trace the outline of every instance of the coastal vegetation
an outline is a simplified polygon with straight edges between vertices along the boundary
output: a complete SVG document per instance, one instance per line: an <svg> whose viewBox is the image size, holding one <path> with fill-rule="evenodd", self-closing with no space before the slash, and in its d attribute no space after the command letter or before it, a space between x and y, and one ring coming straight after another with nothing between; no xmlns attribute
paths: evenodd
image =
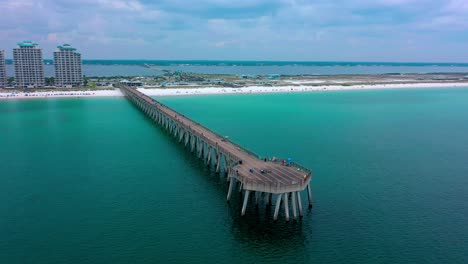
<svg viewBox="0 0 468 264"><path fill-rule="evenodd" d="M83 87L66 88L54 87L55 77L45 77L46 88L25 89L7 88L0 91L6 92L23 91L55 91L59 90L74 91L113 90L118 84L125 83L131 86L135 86L148 89L196 89L209 87L230 88L267 87L320 87L341 86L345 87L354 86L416 84L447 83L468 83L468 75L460 73L409 74L376 74L366 75L362 74L356 75L245 75L219 74L203 74L179 72L168 72L162 75L148 76L135 76L131 77L118 75L114 76L84 76L84 83ZM15 82L14 77L8 77L8 87L15 87Z"/></svg>

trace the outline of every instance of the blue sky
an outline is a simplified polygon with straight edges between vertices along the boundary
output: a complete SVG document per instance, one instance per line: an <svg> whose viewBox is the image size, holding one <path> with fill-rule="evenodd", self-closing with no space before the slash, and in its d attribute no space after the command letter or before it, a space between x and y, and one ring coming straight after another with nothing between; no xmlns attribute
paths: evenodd
<svg viewBox="0 0 468 264"><path fill-rule="evenodd" d="M65 43L70 43L81 51L85 59L189 59L238 60L301 60L324 61L409 61L432 62L468 62L468 0L269 0L202 0L198 1L170 0L151 1L140 0L0 0L0 49L5 49L9 59L17 42L26 39L38 42L44 50L45 58L51 58L55 46Z"/></svg>

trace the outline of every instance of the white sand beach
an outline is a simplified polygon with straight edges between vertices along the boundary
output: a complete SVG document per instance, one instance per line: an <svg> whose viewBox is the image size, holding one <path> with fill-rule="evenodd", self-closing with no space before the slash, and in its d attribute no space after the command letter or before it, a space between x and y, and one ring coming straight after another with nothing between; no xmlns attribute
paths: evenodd
<svg viewBox="0 0 468 264"><path fill-rule="evenodd" d="M379 89L414 89L419 88L423 89L430 88L447 88L460 87L468 88L468 83L459 82L461 83L419 83L397 84L354 85L345 86L339 85L307 86L308 85L292 86L275 86L271 87L263 86L252 86L237 88L215 87L191 88L138 88L139 91L151 96L174 96L232 94L248 94L271 93L313 92L338 91L358 90ZM42 92L8 92L8 90L3 90L0 94L0 100L5 99L51 98L56 98L67 97L71 98L90 97L115 97L124 96L118 88L113 90L79 91L70 91L62 90Z"/></svg>

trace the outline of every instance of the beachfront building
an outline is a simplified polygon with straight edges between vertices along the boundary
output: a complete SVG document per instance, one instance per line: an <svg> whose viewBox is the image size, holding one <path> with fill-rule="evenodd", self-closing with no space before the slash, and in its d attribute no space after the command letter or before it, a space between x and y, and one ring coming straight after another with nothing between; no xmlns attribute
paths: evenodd
<svg viewBox="0 0 468 264"><path fill-rule="evenodd" d="M139 81L133 81L124 80L120 81L120 84L125 85L131 87L142 87L143 85L143 83Z"/></svg>
<svg viewBox="0 0 468 264"><path fill-rule="evenodd" d="M5 54L4 50L0 50L0 88L5 88L7 84L6 67L5 58Z"/></svg>
<svg viewBox="0 0 468 264"><path fill-rule="evenodd" d="M40 88L45 86L44 70L42 49L39 48L37 43L33 43L27 40L22 42L18 43L18 48L13 48L13 54L16 86L22 88Z"/></svg>
<svg viewBox="0 0 468 264"><path fill-rule="evenodd" d="M76 48L74 48L68 44L61 45L63 46L58 46L56 51L54 53L55 79L55 85L58 87L66 87L70 88L73 87L82 86L83 84L82 65L81 54L76 51Z"/></svg>

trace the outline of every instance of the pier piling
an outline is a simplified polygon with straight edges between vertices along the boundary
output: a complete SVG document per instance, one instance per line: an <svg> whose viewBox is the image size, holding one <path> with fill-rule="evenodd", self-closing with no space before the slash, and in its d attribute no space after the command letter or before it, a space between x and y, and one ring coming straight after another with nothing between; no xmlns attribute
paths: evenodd
<svg viewBox="0 0 468 264"><path fill-rule="evenodd" d="M291 203L293 211L293 219L296 220L297 218L297 212L296 205L297 207L296 200L296 194L297 193L293 192L291 194L291 201L292 199Z"/></svg>
<svg viewBox="0 0 468 264"><path fill-rule="evenodd" d="M251 190L246 190L245 193L243 204L241 215L244 216L245 214L247 204L249 199L250 191Z"/></svg>
<svg viewBox="0 0 468 264"><path fill-rule="evenodd" d="M282 197L283 194L279 194L277 197L275 205L274 220L275 221L277 220L280 207L281 203Z"/></svg>

